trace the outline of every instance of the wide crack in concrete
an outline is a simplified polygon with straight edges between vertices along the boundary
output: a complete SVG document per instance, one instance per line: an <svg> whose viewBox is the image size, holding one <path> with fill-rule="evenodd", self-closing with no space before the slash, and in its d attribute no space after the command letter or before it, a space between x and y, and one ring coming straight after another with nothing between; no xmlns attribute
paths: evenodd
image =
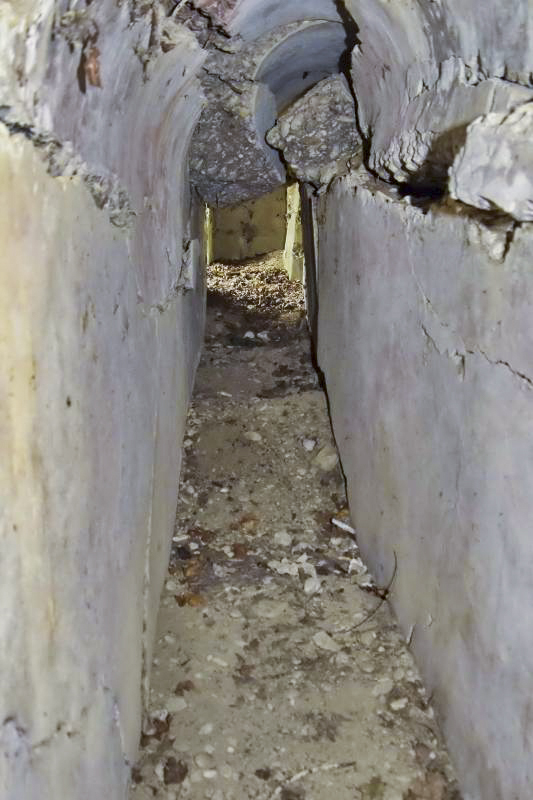
<svg viewBox="0 0 533 800"><path fill-rule="evenodd" d="M459 792L416 666L386 603L361 560L347 510L342 477L332 439L325 400L311 363L300 288L283 274L279 253L237 266L214 265L210 270L206 347L199 370L185 445L186 453L172 554L161 606L149 712L144 724L141 757L133 773L132 799L215 800L460 800Z"/></svg>

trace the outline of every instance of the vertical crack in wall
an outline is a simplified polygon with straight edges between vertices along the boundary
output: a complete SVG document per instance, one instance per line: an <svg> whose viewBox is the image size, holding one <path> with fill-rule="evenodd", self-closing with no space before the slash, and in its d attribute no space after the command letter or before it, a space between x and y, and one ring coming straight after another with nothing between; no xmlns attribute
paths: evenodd
<svg viewBox="0 0 533 800"><path fill-rule="evenodd" d="M151 557L152 535L153 511L155 499L155 469L156 463L154 454L152 465L150 481L151 489L151 497L147 525L147 535L145 549L143 592L142 644L141 663L141 704L143 709L148 708L150 685L150 658L151 648L150 644L152 633L150 624L151 592ZM155 452L156 447L159 412L155 410L152 437Z"/></svg>

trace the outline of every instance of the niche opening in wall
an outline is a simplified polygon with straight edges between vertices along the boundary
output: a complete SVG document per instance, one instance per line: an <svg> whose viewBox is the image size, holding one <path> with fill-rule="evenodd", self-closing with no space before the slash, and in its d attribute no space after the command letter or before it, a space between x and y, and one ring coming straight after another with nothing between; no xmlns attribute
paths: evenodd
<svg viewBox="0 0 533 800"><path fill-rule="evenodd" d="M272 192L257 199L233 206L208 209L207 222L208 259L209 263L214 261L223 263L241 261L275 251L284 251L283 263L291 280L303 281L304 263L300 210L300 191L297 183L282 186Z"/></svg>

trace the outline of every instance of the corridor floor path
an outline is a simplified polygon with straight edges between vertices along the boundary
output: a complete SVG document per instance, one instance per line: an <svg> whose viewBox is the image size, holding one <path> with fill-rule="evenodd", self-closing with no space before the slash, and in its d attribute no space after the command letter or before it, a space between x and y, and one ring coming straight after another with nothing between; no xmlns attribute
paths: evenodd
<svg viewBox="0 0 533 800"><path fill-rule="evenodd" d="M189 415L176 528L159 618L149 712L144 724L140 759L133 772L132 800L204 800L459 800L460 796L423 686L408 649L386 603L361 560L346 505L342 476L332 438L325 399L312 366L299 284L290 283L281 270L279 254L238 265L210 267L206 346Z"/></svg>

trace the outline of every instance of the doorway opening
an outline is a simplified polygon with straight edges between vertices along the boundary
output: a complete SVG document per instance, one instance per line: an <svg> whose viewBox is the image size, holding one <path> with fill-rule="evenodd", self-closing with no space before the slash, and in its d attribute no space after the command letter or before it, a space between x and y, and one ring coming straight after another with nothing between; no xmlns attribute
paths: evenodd
<svg viewBox="0 0 533 800"><path fill-rule="evenodd" d="M292 182L256 199L226 207L206 208L206 217L207 265L216 262L224 263L242 261L278 251L282 253L282 264L290 280L304 282L305 273L302 229L300 188L298 183Z"/></svg>

